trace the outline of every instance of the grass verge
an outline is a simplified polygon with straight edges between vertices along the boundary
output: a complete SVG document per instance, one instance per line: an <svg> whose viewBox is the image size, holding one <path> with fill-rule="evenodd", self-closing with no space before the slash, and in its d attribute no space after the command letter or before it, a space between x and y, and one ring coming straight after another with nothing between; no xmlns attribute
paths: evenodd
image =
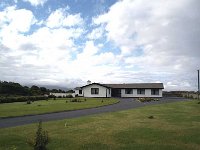
<svg viewBox="0 0 200 150"><path fill-rule="evenodd" d="M28 115L41 114L54 112L65 111L82 109L89 108L97 107L107 105L113 104L119 102L119 100L112 98L86 98L86 100L85 102L85 98L77 98L82 102L70 102L71 98L59 98L61 99L52 100L52 99L47 101L47 100L36 101L31 103L32 104L27 104L26 102L22 102L8 103L0 104L0 118L10 117ZM102 101L103 99L103 103Z"/></svg>

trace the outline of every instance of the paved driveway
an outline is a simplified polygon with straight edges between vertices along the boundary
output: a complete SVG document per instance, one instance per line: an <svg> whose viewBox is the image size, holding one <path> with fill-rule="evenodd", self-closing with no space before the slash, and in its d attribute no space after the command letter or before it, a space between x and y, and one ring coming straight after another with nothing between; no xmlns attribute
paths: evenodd
<svg viewBox="0 0 200 150"><path fill-rule="evenodd" d="M184 98L169 97L171 98L163 98L159 101L144 103L139 102L135 100L132 98L120 98L120 102L116 104L112 105L104 106L96 108L85 109L81 110L70 111L55 113L46 114L40 115L28 116L20 117L8 118L0 119L0 128L12 127L17 126L29 124L38 122L40 120L44 122L48 121L59 120L64 119L73 118L90 115L103 113L108 112L113 112L117 111L130 109L144 106L149 105L165 103L171 102L182 101L188 100Z"/></svg>

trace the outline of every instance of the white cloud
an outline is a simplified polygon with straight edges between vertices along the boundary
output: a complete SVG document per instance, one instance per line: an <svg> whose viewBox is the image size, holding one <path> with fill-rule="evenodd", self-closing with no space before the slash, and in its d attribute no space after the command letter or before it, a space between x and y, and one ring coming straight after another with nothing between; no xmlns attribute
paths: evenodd
<svg viewBox="0 0 200 150"><path fill-rule="evenodd" d="M199 49L200 45L200 41L199 37L200 33L199 27L200 23L199 6L197 0L179 0L175 1L171 0L157 0L150 2L146 0L123 0L117 2L105 13L93 19L93 24L86 25L81 13L70 13L69 8L61 8L56 10L49 15L46 20L36 20L34 15L30 10L22 9L17 9L17 7L8 7L0 12L0 58L1 80L29 82L40 83L45 84L49 83L67 86L67 84L75 86L89 79L95 82L113 83L140 82L164 82L167 91L171 89L176 90L195 90L196 76L196 71L200 63L199 57L200 53ZM36 23L37 28L30 28ZM38 1L37 5L43 5ZM86 35L87 31L92 31ZM92 25L93 30L89 29Z"/></svg>
<svg viewBox="0 0 200 150"><path fill-rule="evenodd" d="M47 2L47 0L22 0L25 2L29 2L31 5L36 6L40 5L43 6L43 4Z"/></svg>
<svg viewBox="0 0 200 150"><path fill-rule="evenodd" d="M15 81L19 80L23 83L25 82L46 83L48 80L50 84L62 83L67 78L72 78L69 73L61 73L62 70L70 70L66 68L67 64L70 60L74 52L76 52L77 48L75 45L74 40L78 39L83 34L83 30L79 27L73 28L65 28L61 27L53 29L44 26L37 29L29 33L30 28L32 24L36 22L34 16L31 11L23 9L17 9L14 7L9 7L4 10L0 12L0 18L2 21L0 27L0 40L1 54L0 59L2 62L0 63L1 73L2 80ZM19 19L26 18L26 20L22 21ZM22 22L25 24L18 23L18 21ZM49 75L52 74L52 76Z"/></svg>
<svg viewBox="0 0 200 150"><path fill-rule="evenodd" d="M1 44L8 47L9 48L13 51L15 51L15 54L19 53L19 54L21 53L17 52L17 49L21 43L29 42L25 36L24 37L24 33L28 33L29 32L32 25L37 22L33 14L30 10L22 9L16 9L15 5L10 7L8 7L1 12L0 13L0 21L1 19L0 28L0 34Z"/></svg>
<svg viewBox="0 0 200 150"><path fill-rule="evenodd" d="M61 8L56 10L51 13L47 20L46 25L51 28L68 27L79 26L83 24L83 20L80 15L81 14L69 14L67 13L67 9L63 9Z"/></svg>
<svg viewBox="0 0 200 150"><path fill-rule="evenodd" d="M104 31L103 27L99 27L94 29L93 28L92 32L87 35L88 39L92 40L96 40L97 39L102 38Z"/></svg>
<svg viewBox="0 0 200 150"><path fill-rule="evenodd" d="M164 0L155 0L150 2L146 0L122 0L114 4L107 13L101 15L93 19L94 24L100 25L104 25L107 33L107 37L109 41L112 41L120 48L121 52L120 57L123 62L129 66L139 66L139 71L146 72L150 72L154 74L157 72L166 72L172 75L165 81L166 77L162 79L166 84L175 81L174 78L177 78L177 81L188 83L190 84L179 84L178 88L183 88L187 89L190 88L194 89L194 78L195 70L199 68L200 61L198 58L200 55L199 46L200 48L200 41L199 37L200 33L199 27L200 23L200 18L199 11L200 9L198 0L179 0L175 1L171 0L166 1ZM162 78L165 74L160 73L158 78ZM189 74L188 78L184 78L184 74ZM139 56L135 56L136 51L139 52ZM146 75L146 79L148 79L148 73Z"/></svg>
<svg viewBox="0 0 200 150"><path fill-rule="evenodd" d="M1 19L0 28L4 29L6 33L9 32L28 32L32 24L33 25L37 21L34 16L32 12L28 10L24 9L16 9L15 5L10 7L8 7L2 12L0 12L0 21ZM5 32L3 31L2 31L0 32Z"/></svg>

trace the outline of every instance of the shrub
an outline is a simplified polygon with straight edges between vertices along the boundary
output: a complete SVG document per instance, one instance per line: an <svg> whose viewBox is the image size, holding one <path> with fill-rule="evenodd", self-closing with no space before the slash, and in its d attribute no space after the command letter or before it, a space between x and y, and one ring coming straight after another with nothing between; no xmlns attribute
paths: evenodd
<svg viewBox="0 0 200 150"><path fill-rule="evenodd" d="M20 102L24 102L30 101L34 102L32 101L44 100L48 99L48 97L42 96L4 96L6 97L1 97L0 99L0 103L5 103Z"/></svg>
<svg viewBox="0 0 200 150"><path fill-rule="evenodd" d="M137 99L141 102L148 102L155 101L159 101L159 99L157 99L149 97L142 97L144 98L139 98Z"/></svg>
<svg viewBox="0 0 200 150"><path fill-rule="evenodd" d="M56 96L52 95L48 95L48 98L54 98Z"/></svg>
<svg viewBox="0 0 200 150"><path fill-rule="evenodd" d="M74 98L76 99L71 99L70 102L81 102L81 100L79 99Z"/></svg>
<svg viewBox="0 0 200 150"><path fill-rule="evenodd" d="M160 101L160 99L156 98L158 99L154 99L154 101Z"/></svg>
<svg viewBox="0 0 200 150"><path fill-rule="evenodd" d="M29 100L25 103L30 104L31 104L31 101Z"/></svg>
<svg viewBox="0 0 200 150"><path fill-rule="evenodd" d="M73 98L73 96L71 95L67 95L64 97L69 98Z"/></svg>
<svg viewBox="0 0 200 150"><path fill-rule="evenodd" d="M42 129L42 123L40 120L36 133L35 137L32 141L32 139L28 140L28 144L32 147L33 147L34 150L47 150L47 149L46 147L49 142L48 132Z"/></svg>
<svg viewBox="0 0 200 150"><path fill-rule="evenodd" d="M154 116L150 116L147 118L151 119L154 119Z"/></svg>

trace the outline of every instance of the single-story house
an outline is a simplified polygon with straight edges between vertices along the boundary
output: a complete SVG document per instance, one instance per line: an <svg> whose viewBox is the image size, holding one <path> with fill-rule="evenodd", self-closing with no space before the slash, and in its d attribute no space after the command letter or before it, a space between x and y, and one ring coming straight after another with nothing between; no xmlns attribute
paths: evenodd
<svg viewBox="0 0 200 150"><path fill-rule="evenodd" d="M155 97L159 98L162 97L162 91L164 88L163 83L142 83L118 84L105 84L95 83L91 83L84 86L75 88L75 95L79 96L88 97Z"/></svg>

